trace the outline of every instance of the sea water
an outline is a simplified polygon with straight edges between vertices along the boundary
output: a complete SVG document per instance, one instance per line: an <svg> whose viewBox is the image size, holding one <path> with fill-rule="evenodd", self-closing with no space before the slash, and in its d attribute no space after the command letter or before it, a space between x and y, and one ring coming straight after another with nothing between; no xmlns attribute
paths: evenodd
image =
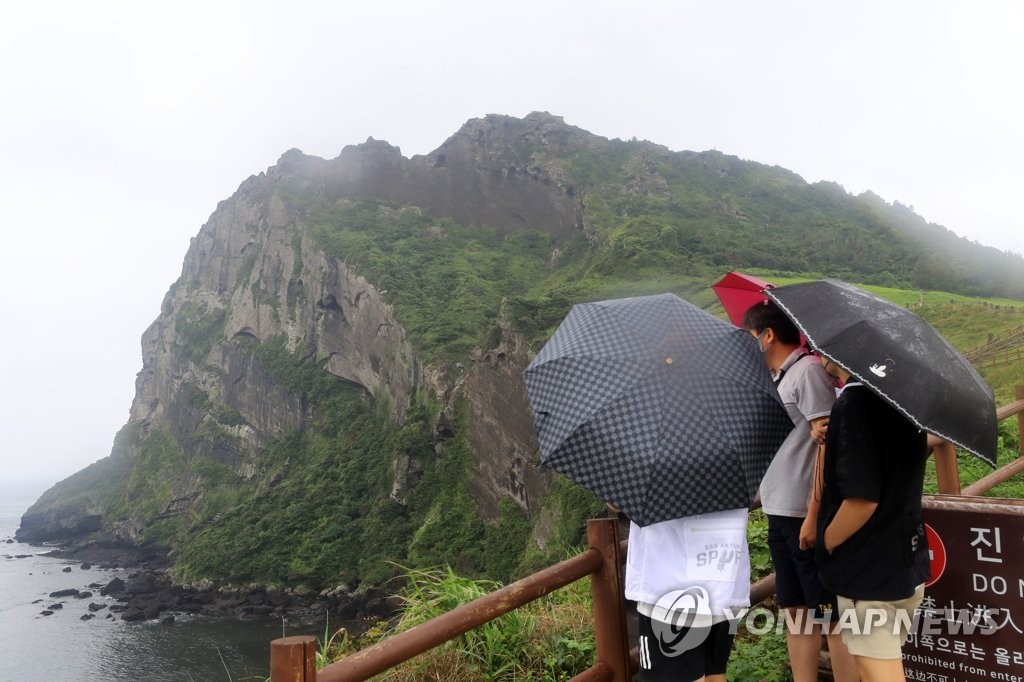
<svg viewBox="0 0 1024 682"><path fill-rule="evenodd" d="M81 568L83 563L41 556L48 548L12 542L21 516L47 487L47 483L0 481L0 682L30 681L67 682L257 681L267 680L269 673L269 642L283 634L281 621L272 619L244 622L229 618L177 617L171 625L155 621L126 623L117 616L108 619L109 608L97 611L91 620L82 620L90 603L109 605L116 602L88 585L95 583L104 585L115 577L125 578L130 571L115 569ZM91 598L49 598L51 592L71 588L93 592ZM50 605L60 602L63 606L47 617L42 614ZM287 635L317 633L286 631Z"/></svg>

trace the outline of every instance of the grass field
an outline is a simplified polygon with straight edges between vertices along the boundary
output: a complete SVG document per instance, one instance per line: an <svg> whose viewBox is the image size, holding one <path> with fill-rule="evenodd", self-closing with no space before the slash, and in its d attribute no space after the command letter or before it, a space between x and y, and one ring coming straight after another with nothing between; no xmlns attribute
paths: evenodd
<svg viewBox="0 0 1024 682"><path fill-rule="evenodd" d="M925 319L959 350L966 352L989 341L992 336L999 336L1024 325L1024 301L1001 298L977 298L937 291L906 290L853 283L880 297L912 310ZM983 366L977 370L994 391L997 408L1015 400L1015 386L1024 385L1024 362L995 367ZM1000 428L1000 466L1017 457L1020 440L1016 417L1004 421ZM991 471L988 466L966 453L959 453L959 463L962 485L967 485L981 478ZM814 280L811 276L752 270L747 272L779 286ZM1024 475L1019 475L989 492L986 496L1024 498ZM707 308L722 317L726 315L709 289L689 299ZM930 459L926 487L931 492L937 490L933 462Z"/></svg>

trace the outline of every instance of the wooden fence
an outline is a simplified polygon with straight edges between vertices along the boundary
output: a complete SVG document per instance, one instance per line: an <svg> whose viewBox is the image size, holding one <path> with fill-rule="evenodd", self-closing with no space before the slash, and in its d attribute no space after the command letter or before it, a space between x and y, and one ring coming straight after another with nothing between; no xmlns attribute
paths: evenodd
<svg viewBox="0 0 1024 682"><path fill-rule="evenodd" d="M595 627L596 664L574 678L578 682L590 681L625 682L631 668L626 635L625 607L622 596L622 567L624 560L624 549L618 538L617 521L613 519L596 519L588 522L588 551L550 567L392 637L318 671L315 667L316 638L310 636L288 637L271 642L271 682L336 682L364 680L582 578L590 575Z"/></svg>
<svg viewBox="0 0 1024 682"><path fill-rule="evenodd" d="M996 337L992 337L988 342L969 350L964 353L966 359L976 366L996 366L1021 360L1024 355L1024 325Z"/></svg>
<svg viewBox="0 0 1024 682"><path fill-rule="evenodd" d="M1018 362L1024 359L1024 345L993 351L973 362L976 366L987 367L993 367Z"/></svg>
<svg viewBox="0 0 1024 682"><path fill-rule="evenodd" d="M353 682L367 679L459 636L470 630L587 576L591 579L596 650L594 666L573 678L573 682L627 682L637 670L636 648L630 651L626 631L626 616L622 585L626 542L619 540L616 519L597 519L587 522L588 548L582 553L423 623L317 671L315 663L317 640L312 636L295 636L271 641L271 682ZM998 421L1016 415L1021 436L1020 457L961 491L955 446L935 437L929 439L936 461L936 470L940 494L972 496L980 495L1024 470L1024 386L1017 386L1016 401L997 410ZM774 573L751 586L751 602L754 606L774 594Z"/></svg>

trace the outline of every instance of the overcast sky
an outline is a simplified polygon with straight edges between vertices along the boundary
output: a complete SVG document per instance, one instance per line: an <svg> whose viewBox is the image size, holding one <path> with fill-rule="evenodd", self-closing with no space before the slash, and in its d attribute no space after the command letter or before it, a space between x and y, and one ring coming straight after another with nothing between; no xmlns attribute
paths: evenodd
<svg viewBox="0 0 1024 682"><path fill-rule="evenodd" d="M914 207L925 218L985 244L1024 253L1019 198L1024 181L1024 4L1017 2L685 2L364 2L77 2L4 2L0 30L0 381L0 477L60 480L108 453L114 433L126 421L141 360L139 337L158 314L162 297L179 273L190 238L247 176L266 170L290 147L328 159L370 136L397 144L406 156L430 152L471 118L494 112L518 116L542 109L601 136L648 139L676 150L716 150L793 170L809 181L834 180L854 194L867 190Z"/></svg>

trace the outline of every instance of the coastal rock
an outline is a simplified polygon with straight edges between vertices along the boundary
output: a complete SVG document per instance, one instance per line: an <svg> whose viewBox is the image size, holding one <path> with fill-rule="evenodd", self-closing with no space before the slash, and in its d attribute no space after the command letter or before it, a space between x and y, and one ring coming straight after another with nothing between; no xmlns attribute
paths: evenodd
<svg viewBox="0 0 1024 682"><path fill-rule="evenodd" d="M163 587L160 580L156 574L147 572L134 574L124 586L124 591L133 594L140 594L156 592Z"/></svg>
<svg viewBox="0 0 1024 682"><path fill-rule="evenodd" d="M140 608L133 607L127 609L122 613L121 617L123 621L130 622L140 621L146 619L145 612Z"/></svg>
<svg viewBox="0 0 1024 682"><path fill-rule="evenodd" d="M52 541L63 541L85 536L98 531L102 528L102 519L99 496L72 500L64 500L43 512L32 513L31 508L23 517L15 536L18 541L29 543Z"/></svg>
<svg viewBox="0 0 1024 682"><path fill-rule="evenodd" d="M293 600L292 596L285 591L280 589L268 589L266 593L266 602L273 607L287 607Z"/></svg>
<svg viewBox="0 0 1024 682"><path fill-rule="evenodd" d="M125 590L125 582L121 579L116 577L100 590L101 596L107 596L124 592Z"/></svg>
<svg viewBox="0 0 1024 682"><path fill-rule="evenodd" d="M269 588L256 584L241 588L215 587L208 582L200 584L201 588L170 584L167 574L144 571L130 576L126 584L121 578L114 578L100 589L100 594L117 599L117 603L88 602L86 615L94 616L105 609L108 620L116 614L126 622L159 620L167 624L181 614L196 614L202 616L232 616L241 620L253 620L263 618L283 618L293 623L319 623L325 617L335 620L356 620L368 618L388 618L400 608L400 600L378 588L371 587L355 593L344 585L318 592ZM72 597L81 600L92 598L93 592L70 588L52 593L51 598ZM45 607L51 614L64 606L56 601ZM42 598L32 603L43 603Z"/></svg>
<svg viewBox="0 0 1024 682"><path fill-rule="evenodd" d="M46 556L87 561L92 564L99 564L101 568L131 567L152 570L159 570L169 565L166 549L157 546L139 547L119 541L96 541L87 539L80 542L71 542L60 548L47 552Z"/></svg>

